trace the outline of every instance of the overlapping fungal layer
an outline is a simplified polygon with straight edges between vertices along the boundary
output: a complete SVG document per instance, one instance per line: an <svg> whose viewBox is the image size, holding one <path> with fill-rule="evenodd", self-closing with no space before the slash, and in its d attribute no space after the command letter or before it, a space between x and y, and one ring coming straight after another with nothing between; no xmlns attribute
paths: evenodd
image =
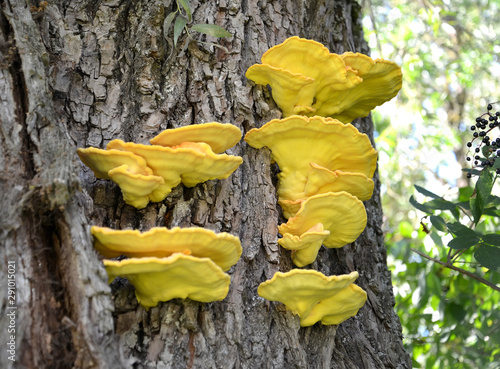
<svg viewBox="0 0 500 369"><path fill-rule="evenodd" d="M230 276L225 273L212 261L208 258L198 258L180 253L176 253L165 258L150 257L146 258L135 258L118 261L110 260L104 260L104 265L111 280L118 276L126 277L134 286L137 299L140 304L147 308L155 306L161 301L166 301L176 298L189 298L196 301L205 302L219 301L225 298L229 290Z"/></svg>
<svg viewBox="0 0 500 369"><path fill-rule="evenodd" d="M331 192L313 196L302 202L300 209L294 217L289 218L287 223L281 224L277 230L284 236L277 242L283 247L292 251L292 260L296 266L302 267L315 261L321 245L330 248L339 248L349 243L354 242L366 227L367 219L365 208L362 202L354 196L344 191L339 192Z"/></svg>
<svg viewBox="0 0 500 369"><path fill-rule="evenodd" d="M225 232L218 233L202 228L181 228L177 227L170 229L163 227L155 227L143 233L137 230L115 230L105 227L92 226L91 233L95 238L94 246L98 252L106 258L113 258L124 255L130 258L153 257L164 258L176 253L187 253L192 256L200 258L209 258L224 271L228 271L239 259L242 253L242 248L238 237Z"/></svg>
<svg viewBox="0 0 500 369"><path fill-rule="evenodd" d="M294 36L273 47L262 55L262 64L254 64L246 71L246 77L258 84L271 85L273 98L282 111L284 116L297 115L333 117L344 122L351 122L354 118L367 116L371 110L396 96L402 85L402 79L401 68L395 63L381 59L374 60L367 56L359 53L347 52L341 55L330 53L328 49L316 41L304 39Z"/></svg>
<svg viewBox="0 0 500 369"><path fill-rule="evenodd" d="M283 208L285 217L293 216L299 209L302 201L314 195L330 192L346 191L364 201L371 197L374 185L371 179L376 168L377 152L372 146L367 136L361 133L351 124L345 124L335 119L320 117L291 116L287 118L272 120L260 128L250 130L245 137L245 141L251 146L258 149L266 146L271 150L272 156L280 168L278 190L279 203Z"/></svg>
<svg viewBox="0 0 500 369"><path fill-rule="evenodd" d="M155 306L161 301L167 301L174 298L189 298L193 300L204 302L218 301L224 299L228 292L231 277L224 272L229 270L240 258L242 251L239 239L227 233L218 233L202 228L177 228L169 229L157 227L143 233L136 230L113 230L106 227L94 227L90 230L95 239L94 246L104 257L109 258L125 255L130 258L119 261L106 259L104 263L110 282L117 276L125 277L134 285L137 299L145 307Z"/></svg>
<svg viewBox="0 0 500 369"><path fill-rule="evenodd" d="M341 247L354 241L362 232L366 225L366 212L362 201L368 200L372 195L374 184L372 179L376 166L377 154L366 135L361 133L352 124L345 124L335 119L320 117L291 116L280 120L272 120L260 128L250 130L245 137L246 143L256 148L268 147L271 151L272 157L280 168L278 188L278 201L288 222L279 227L279 232L284 236L279 241L280 246L292 250L292 261L300 267L310 264L314 261L322 244L328 247Z"/></svg>
<svg viewBox="0 0 500 369"><path fill-rule="evenodd" d="M258 295L270 301L278 301L284 304L287 308L300 317L300 325L304 327L312 325L320 321L325 325L339 324L356 314L366 301L367 295L365 291L353 283L359 277L358 272L353 272L347 275L333 276L328 277L315 270L308 270L294 269L286 273L277 272L271 279L260 284L258 288Z"/></svg>
<svg viewBox="0 0 500 369"><path fill-rule="evenodd" d="M77 152L83 163L92 169L97 178L110 179L117 183L122 191L125 202L139 209L144 208L150 201L155 202L162 201L171 191L175 187L182 182L186 186L191 187L203 182L214 179L225 179L231 175L243 161L241 157L224 154L220 153L235 145L241 139L241 131L233 125L213 122L163 131L151 141L154 145L146 145L127 142L117 139L110 142L106 150L94 148L78 149Z"/></svg>

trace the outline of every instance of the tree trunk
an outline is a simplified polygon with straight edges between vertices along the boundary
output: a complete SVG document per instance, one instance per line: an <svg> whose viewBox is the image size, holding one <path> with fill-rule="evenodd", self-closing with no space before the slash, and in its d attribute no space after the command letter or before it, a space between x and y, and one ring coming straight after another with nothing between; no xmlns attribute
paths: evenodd
<svg viewBox="0 0 500 369"><path fill-rule="evenodd" d="M411 368L411 360L403 348L400 322L393 309L394 301L381 228L382 216L377 175L374 197L366 203L368 226L357 241L340 249L323 249L312 267L328 275L360 272L357 282L368 294L368 300L357 316L337 326L299 327L299 317L257 296L257 286L278 271L291 270L290 252L277 246L277 225L284 221L276 197L276 167L271 165L269 150L255 150L242 141L229 151L244 158L242 166L226 180L210 181L189 189L180 185L161 203L151 203L142 211L124 204L119 188L110 181L99 180L75 157L76 147L103 147L115 137L144 144L163 129L212 121L229 122L246 131L281 115L266 87L252 85L243 74L270 47L293 35L317 40L336 53L352 50L368 53L360 25L360 7L352 0L312 0L256 1L248 0L190 1L195 23L219 24L234 35L221 40L192 33L197 40L220 43L230 52L191 40L184 53L181 48L190 40L183 33L175 50L163 34L163 19L177 7L174 0L57 0L29 4L22 0L0 0L0 77L1 247L2 312L0 326L2 368ZM239 235L244 250L241 260L230 270L231 284L228 296L221 302L205 303L176 299L147 310L138 305L131 285L121 279L108 287L106 273L93 248L89 230L91 225L146 230L154 226L198 226ZM368 118L354 121L356 127L373 138L372 121Z"/></svg>

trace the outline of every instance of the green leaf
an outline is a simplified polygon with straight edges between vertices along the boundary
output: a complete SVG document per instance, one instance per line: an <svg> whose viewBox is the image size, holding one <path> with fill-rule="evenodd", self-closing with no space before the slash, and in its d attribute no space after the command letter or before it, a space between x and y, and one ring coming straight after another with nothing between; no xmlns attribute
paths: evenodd
<svg viewBox="0 0 500 369"><path fill-rule="evenodd" d="M443 199L442 197L437 195L430 191L420 186L416 185L414 185L415 189L420 193L426 196L431 197L435 199Z"/></svg>
<svg viewBox="0 0 500 369"><path fill-rule="evenodd" d="M181 16L180 16L176 18L174 26L174 46L177 46L177 41L182 31L186 25L188 21L187 19Z"/></svg>
<svg viewBox="0 0 500 369"><path fill-rule="evenodd" d="M492 148L489 146L483 146L481 149L481 151L484 157L487 158L491 155L492 151L490 149Z"/></svg>
<svg viewBox="0 0 500 369"><path fill-rule="evenodd" d="M487 268L493 270L500 270L500 248L495 246L490 246L483 243L477 250L474 254L475 259L482 265Z"/></svg>
<svg viewBox="0 0 500 369"><path fill-rule="evenodd" d="M500 160L496 160L496 158L493 165L491 168L492 169L500 169Z"/></svg>
<svg viewBox="0 0 500 369"><path fill-rule="evenodd" d="M223 37L229 37L233 35L227 31L223 28L217 25L211 24L194 24L190 29L198 32L220 38Z"/></svg>
<svg viewBox="0 0 500 369"><path fill-rule="evenodd" d="M417 202L413 196L411 196L409 200L410 204L419 210L428 214L432 214L433 213L432 209L425 205L426 204L421 204Z"/></svg>
<svg viewBox="0 0 500 369"><path fill-rule="evenodd" d="M461 202L468 202L473 193L474 190L473 187L469 186L467 187L465 187L459 188L459 197L458 201Z"/></svg>
<svg viewBox="0 0 500 369"><path fill-rule="evenodd" d="M500 247L500 234L486 234L481 237L483 242L488 244L494 246Z"/></svg>
<svg viewBox="0 0 500 369"><path fill-rule="evenodd" d="M435 210L452 210L456 208L457 204L451 202L443 199L435 199L425 203L425 205Z"/></svg>
<svg viewBox="0 0 500 369"><path fill-rule="evenodd" d="M450 241L447 246L453 249L460 249L460 250L469 248L470 247L474 246L479 243L480 239L474 234L475 235L466 235L458 236Z"/></svg>
<svg viewBox="0 0 500 369"><path fill-rule="evenodd" d="M178 5L179 5L185 10L189 23L192 19L192 11L189 2L186 0L176 0Z"/></svg>
<svg viewBox="0 0 500 369"><path fill-rule="evenodd" d="M453 233L456 237L463 236L476 237L480 237L473 230L459 222L455 222L453 223L448 223L446 224L451 233Z"/></svg>
<svg viewBox="0 0 500 369"><path fill-rule="evenodd" d="M452 316L455 320L455 321L459 323L463 321L467 313L463 306L454 302L450 302L452 303L447 304L445 308L445 316Z"/></svg>
<svg viewBox="0 0 500 369"><path fill-rule="evenodd" d="M475 190L476 194L471 197L470 201L470 205L474 219L475 224L477 225L483 213L484 208L490 195L493 183L491 173L487 170L483 170L476 184Z"/></svg>
<svg viewBox="0 0 500 369"><path fill-rule="evenodd" d="M444 232L448 231L447 230L446 221L445 223L444 219L439 216L431 215L430 218L430 220L433 226L438 230Z"/></svg>
<svg viewBox="0 0 500 369"><path fill-rule="evenodd" d="M165 39L169 38L168 37L169 32L172 25L172 22L175 17L177 13L178 12L171 12L165 19L163 25L163 34Z"/></svg>

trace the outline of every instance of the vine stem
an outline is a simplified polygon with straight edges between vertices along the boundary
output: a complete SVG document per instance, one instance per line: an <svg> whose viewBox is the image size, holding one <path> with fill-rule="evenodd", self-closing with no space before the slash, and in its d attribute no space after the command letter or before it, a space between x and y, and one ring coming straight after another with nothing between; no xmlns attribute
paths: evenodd
<svg viewBox="0 0 500 369"><path fill-rule="evenodd" d="M411 248L412 251L429 260L439 264L445 267L456 271L478 281L499 292L500 292L500 287L477 275L461 268L455 266L448 262L444 262L440 260L433 258L426 254L416 249Z"/></svg>

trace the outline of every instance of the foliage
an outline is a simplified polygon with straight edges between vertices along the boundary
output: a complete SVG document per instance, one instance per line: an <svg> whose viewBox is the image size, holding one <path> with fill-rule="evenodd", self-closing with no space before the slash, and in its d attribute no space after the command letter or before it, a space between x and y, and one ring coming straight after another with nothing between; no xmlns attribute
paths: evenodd
<svg viewBox="0 0 500 369"><path fill-rule="evenodd" d="M372 0L363 2L365 34L373 51L372 56L396 61L403 67L404 87L396 100L380 108L373 114L382 188L388 263L392 269L398 313L401 319L407 347L413 355L416 368L496 368L500 366L500 339L497 327L500 322L498 307L500 294L489 287L457 271L427 259L411 249L447 264L449 256L458 256L453 265L499 285L500 275L481 266L493 267L490 247L497 247L498 216L493 214L496 196L485 196L490 182L485 173L480 183L487 185L471 200L473 189L461 168L466 166L468 136L476 115L488 101L496 101L495 88L500 80L499 47L495 41L500 35L500 24L494 20L500 8L500 1L444 0L426 0L419 2L396 0ZM423 214L408 201L415 183L421 185L414 194L412 202L425 209ZM470 231L461 232L457 223L462 224ZM421 220L430 233L426 234L420 224ZM491 176L493 192L495 178Z"/></svg>
<svg viewBox="0 0 500 369"><path fill-rule="evenodd" d="M178 39L184 30L189 39L193 40L191 32L193 31L219 38L228 37L232 36L232 34L228 32L223 28L214 24L190 24L192 21L192 10L188 0L176 0L177 9L166 16L163 25L163 35L168 41L170 38L170 33L173 25L173 38L174 47L177 47ZM228 52L226 48L218 44L200 41L196 41L199 43L205 44L223 49ZM187 41L181 51L184 52L188 45Z"/></svg>

